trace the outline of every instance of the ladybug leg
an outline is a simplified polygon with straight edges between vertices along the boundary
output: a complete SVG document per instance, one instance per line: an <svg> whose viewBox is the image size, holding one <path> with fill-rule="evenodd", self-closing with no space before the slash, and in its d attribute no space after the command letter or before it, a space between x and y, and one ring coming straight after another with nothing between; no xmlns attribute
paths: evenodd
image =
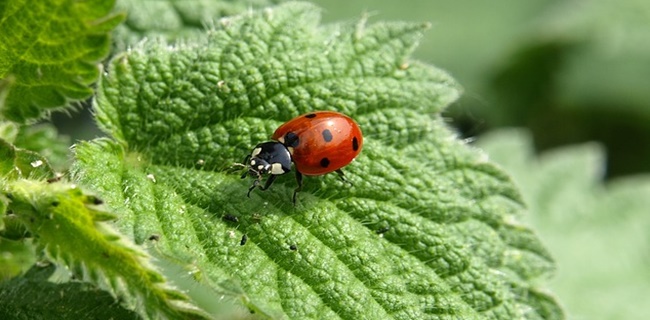
<svg viewBox="0 0 650 320"><path fill-rule="evenodd" d="M261 190L265 190L269 188L273 183L274 181L277 177L277 175L270 175L263 187L260 187Z"/></svg>
<svg viewBox="0 0 650 320"><path fill-rule="evenodd" d="M249 187L247 195L250 199L250 194L252 190L253 190L259 185L260 181L260 179L255 179L257 180L254 180L253 184Z"/></svg>
<svg viewBox="0 0 650 320"><path fill-rule="evenodd" d="M346 182L346 179L345 179L343 171L341 169L338 169L334 171L336 172L338 176L341 180L342 181Z"/></svg>
<svg viewBox="0 0 650 320"><path fill-rule="evenodd" d="M346 179L345 178L343 171L340 169L336 170L335 171L342 182L352 185L352 183Z"/></svg>
<svg viewBox="0 0 650 320"><path fill-rule="evenodd" d="M302 188L303 175L298 171L296 169L296 175L297 187L294 191L292 199L294 205L295 207L298 192L300 192Z"/></svg>
<svg viewBox="0 0 650 320"><path fill-rule="evenodd" d="M258 187L261 181L262 177L260 174L257 179L255 179L253 183L249 188L247 195L249 197L250 197L250 193L257 187ZM262 185L260 188L263 191L269 188L277 177L276 175L271 175L267 180L263 187Z"/></svg>

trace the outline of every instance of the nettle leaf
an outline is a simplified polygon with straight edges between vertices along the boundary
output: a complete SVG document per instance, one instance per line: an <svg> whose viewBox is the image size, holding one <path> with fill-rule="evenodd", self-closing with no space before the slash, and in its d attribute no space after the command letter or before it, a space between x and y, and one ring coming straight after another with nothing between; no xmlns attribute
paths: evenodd
<svg viewBox="0 0 650 320"><path fill-rule="evenodd" d="M22 319L26 320L37 319L141 319L138 314L125 308L119 304L116 304L114 299L108 292L100 290L87 283L77 282L55 283L47 280L56 271L54 265L34 266L22 277L17 277L0 284L0 319Z"/></svg>
<svg viewBox="0 0 650 320"><path fill-rule="evenodd" d="M115 139L78 144L72 174L79 183L93 187L120 216L115 224L141 245L155 239L155 248L162 254L192 269L196 279L240 301L254 312L274 318L414 319L425 318L562 318L562 311L552 297L536 287L537 279L550 273L554 267L551 257L531 231L517 222L524 208L520 196L508 177L455 137L438 114L460 95L460 88L448 74L429 65L407 59L427 25L410 23L342 24L319 26L319 9L305 3L291 3L222 20L202 38L173 46L149 41L113 59L100 85L95 107L100 126ZM222 170L243 159L255 144L267 140L277 126L297 114L320 109L338 110L352 116L361 126L365 139L364 149L356 161L344 169L351 186L330 175L308 178L295 208L290 201L295 183L290 175L280 177L271 190L253 192L250 199L245 196L250 182L239 179L240 174Z"/></svg>
<svg viewBox="0 0 650 320"><path fill-rule="evenodd" d="M53 168L62 171L69 167L69 160L70 154L69 149L71 145L70 138L66 136L59 135L57 129L51 124L44 123L36 125L21 126L13 142L15 146L35 152L46 158Z"/></svg>
<svg viewBox="0 0 650 320"><path fill-rule="evenodd" d="M599 145L592 143L561 148L535 157L531 136L525 130L499 130L481 138L479 145L488 152L492 158L513 173L513 177L522 187L522 193L531 207L530 219L546 242L562 267L551 285L566 306L568 315L588 319L602 318L643 319L650 315L650 310L644 299L650 295L650 285L647 268L648 264L650 217L647 213L650 206L650 178L646 176L619 178L604 185L602 181L605 165L604 151Z"/></svg>
<svg viewBox="0 0 650 320"><path fill-rule="evenodd" d="M36 252L31 240L25 237L27 231L22 223L17 218L10 206L12 194L8 191L9 185L18 179L28 179L41 180L52 179L56 176L47 159L35 152L18 148L2 138L14 139L18 133L18 126L12 123L4 122L0 127L0 171L0 279L5 279L17 275L36 261Z"/></svg>
<svg viewBox="0 0 650 320"><path fill-rule="evenodd" d="M62 171L69 166L69 149L71 144L69 137L59 135L56 128L52 124L44 123L36 125L19 125L13 122L0 122L0 139L12 145L13 148L25 149L37 153L44 158L56 169Z"/></svg>
<svg viewBox="0 0 650 320"><path fill-rule="evenodd" d="M108 15L113 6L114 0L95 0L85 1L63 0L16 0L7 2L0 6L0 50L0 79L12 79L4 84L6 97L0 111L1 117L18 122L24 122L41 116L51 110L64 107L68 103L88 98L94 91L88 86L97 80L99 73L98 62L107 55L110 45L108 32L122 20L121 15Z"/></svg>
<svg viewBox="0 0 650 320"><path fill-rule="evenodd" d="M70 269L79 277L101 287L106 288L112 293L120 296L127 305L145 316L155 319L202 318L202 312L188 302L188 298L182 293L166 285L164 277L149 264L150 257L114 231L104 222L116 218L98 206L102 200L85 193L76 186L61 182L51 183L21 179L10 181L3 186L2 194L10 200L8 208L27 228L31 234L37 236L37 241L51 259Z"/></svg>
<svg viewBox="0 0 650 320"><path fill-rule="evenodd" d="M645 120L650 116L647 106L650 102L650 97L646 89L650 84L650 80L637 71L645 68L650 62L650 25L645 14L639 14L650 10L650 3L643 0L626 0L625 3L607 1L584 4L579 1L568 1L555 3L540 21L537 38L551 41L564 50L563 56L553 58L562 61L562 69L556 71L555 77L558 99L565 108L583 111L592 114L600 108L611 108L615 114L630 112L636 117L641 115Z"/></svg>
<svg viewBox="0 0 650 320"><path fill-rule="evenodd" d="M38 180L39 179L46 179L54 177L54 172L50 166L48 161L38 153L28 150L17 148L4 140L0 139L0 182L10 179L26 178Z"/></svg>
<svg viewBox="0 0 650 320"><path fill-rule="evenodd" d="M18 275L26 270L36 262L36 254L33 245L29 239L17 240L10 239L0 236L0 283ZM0 214L0 231L3 231L4 227L3 222L4 214ZM0 301L4 301L1 298Z"/></svg>
<svg viewBox="0 0 650 320"><path fill-rule="evenodd" d="M145 38L163 38L170 41L202 35L204 31L205 25L216 18L229 16L250 10L264 7L283 0L249 0L245 1L233 0L210 1L202 0L120 0L115 4L118 11L128 12L125 22L119 25L114 32L117 48L120 51L141 41Z"/></svg>

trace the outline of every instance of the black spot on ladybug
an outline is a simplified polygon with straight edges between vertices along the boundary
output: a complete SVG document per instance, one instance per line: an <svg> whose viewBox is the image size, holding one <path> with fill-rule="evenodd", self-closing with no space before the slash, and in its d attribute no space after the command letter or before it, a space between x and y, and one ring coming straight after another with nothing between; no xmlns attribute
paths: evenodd
<svg viewBox="0 0 650 320"><path fill-rule="evenodd" d="M300 138L299 140L299 136L292 132L288 132L285 136L284 146L292 147L294 148L298 146Z"/></svg>
<svg viewBox="0 0 650 320"><path fill-rule="evenodd" d="M326 142L330 142L333 138L331 131L329 129L325 129L322 133L323 138L325 141Z"/></svg>
<svg viewBox="0 0 650 320"><path fill-rule="evenodd" d="M354 151L357 151L359 148L359 143L357 137L354 137L352 141L352 147Z"/></svg>
<svg viewBox="0 0 650 320"><path fill-rule="evenodd" d="M305 115L305 118L310 118L308 119L315 118L317 115L315 113L312 113Z"/></svg>
<svg viewBox="0 0 650 320"><path fill-rule="evenodd" d="M290 250L295 251L297 250L297 246L294 244L293 244L289 246Z"/></svg>
<svg viewBox="0 0 650 320"><path fill-rule="evenodd" d="M242 246L246 244L248 239L247 235L245 234L244 234L241 239L240 244Z"/></svg>
<svg viewBox="0 0 650 320"><path fill-rule="evenodd" d="M330 164L330 160L327 158L322 158L320 162L320 166L324 168L327 168Z"/></svg>

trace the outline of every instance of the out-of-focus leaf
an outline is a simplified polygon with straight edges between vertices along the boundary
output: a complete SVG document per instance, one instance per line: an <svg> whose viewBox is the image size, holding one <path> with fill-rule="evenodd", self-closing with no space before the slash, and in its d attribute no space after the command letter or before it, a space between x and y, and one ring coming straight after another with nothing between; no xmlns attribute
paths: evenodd
<svg viewBox="0 0 650 320"><path fill-rule="evenodd" d="M24 240L13 240L5 238L0 235L0 283L25 271L35 263L36 259L36 255L34 247L31 241L23 239ZM4 214L0 214L0 231L4 230L2 223Z"/></svg>
<svg viewBox="0 0 650 320"><path fill-rule="evenodd" d="M58 171L62 171L67 168L70 153L69 149L71 145L70 139L66 136L59 135L55 127L49 124L42 124L38 125L26 126L21 127L14 141L14 146L35 152L46 158L53 168Z"/></svg>
<svg viewBox="0 0 650 320"><path fill-rule="evenodd" d="M77 282L57 283L48 281L55 268L52 264L43 267L35 266L25 275L0 284L0 318L4 319L23 320L41 319L46 320L73 319L115 319L134 320L141 319L136 313L125 308L114 300L110 293L98 289L86 283Z"/></svg>
<svg viewBox="0 0 650 320"><path fill-rule="evenodd" d="M171 42L200 36L208 25L212 24L217 19L238 14L247 11L261 8L283 0L249 0L245 1L231 0L222 0L218 1L208 0L118 0L116 6L118 11L128 12L125 22L117 27L114 32L116 44L116 51L122 51L146 39L162 38Z"/></svg>
<svg viewBox="0 0 650 320"><path fill-rule="evenodd" d="M22 123L39 118L51 111L65 107L71 102L87 99L93 92L89 85L96 81L99 75L98 62L108 54L110 44L108 32L123 19L118 15L109 15L115 0L88 0L84 1L64 0L13 0L3 2L0 6L0 72L0 118Z"/></svg>
<svg viewBox="0 0 650 320"><path fill-rule="evenodd" d="M645 303L646 297L650 296L650 279L647 266L650 261L650 214L650 176L641 176L615 180L603 186L605 159L602 148L595 143L562 148L535 156L532 150L530 135L523 130L501 130L480 138L479 145L489 153L491 159L507 168L521 187L523 194L531 208L530 220L548 245L560 267L557 276L552 283L552 287L566 307L569 318L599 319L644 319L650 317L650 307Z"/></svg>
<svg viewBox="0 0 650 320"><path fill-rule="evenodd" d="M97 197L85 193L75 185L60 182L52 183L22 179L7 181L0 190L1 194L10 200L8 208L27 229L50 259L73 271L75 275L100 287L123 299L125 305L136 310L142 315L153 319L204 318L203 313L190 303L188 298L181 292L169 286L165 279L149 262L150 257L110 228L106 221L116 217L99 206L102 202Z"/></svg>

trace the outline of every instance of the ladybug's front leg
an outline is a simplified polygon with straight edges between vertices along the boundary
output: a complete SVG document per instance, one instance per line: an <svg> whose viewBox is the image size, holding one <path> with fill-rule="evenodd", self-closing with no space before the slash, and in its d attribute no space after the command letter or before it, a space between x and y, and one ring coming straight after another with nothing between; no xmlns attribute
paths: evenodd
<svg viewBox="0 0 650 320"><path fill-rule="evenodd" d="M261 190L265 190L269 188L273 183L274 181L277 177L277 175L270 175L265 184L263 187L260 187Z"/></svg>
<svg viewBox="0 0 650 320"><path fill-rule="evenodd" d="M258 179L255 179L253 183L249 188L248 191L247 195L250 199L250 194L252 190L253 190L259 185L260 181L259 177Z"/></svg>
<svg viewBox="0 0 650 320"><path fill-rule="evenodd" d="M295 207L298 192L300 192L302 188L302 179L303 177L301 173L300 172L296 170L296 175L297 187L294 191L292 200Z"/></svg>
<svg viewBox="0 0 650 320"><path fill-rule="evenodd" d="M269 188L277 177L276 175L271 175L267 180L264 185L259 188L263 191ZM253 183L249 188L247 195L249 197L250 197L250 193L260 184L261 180L261 176L259 176Z"/></svg>

